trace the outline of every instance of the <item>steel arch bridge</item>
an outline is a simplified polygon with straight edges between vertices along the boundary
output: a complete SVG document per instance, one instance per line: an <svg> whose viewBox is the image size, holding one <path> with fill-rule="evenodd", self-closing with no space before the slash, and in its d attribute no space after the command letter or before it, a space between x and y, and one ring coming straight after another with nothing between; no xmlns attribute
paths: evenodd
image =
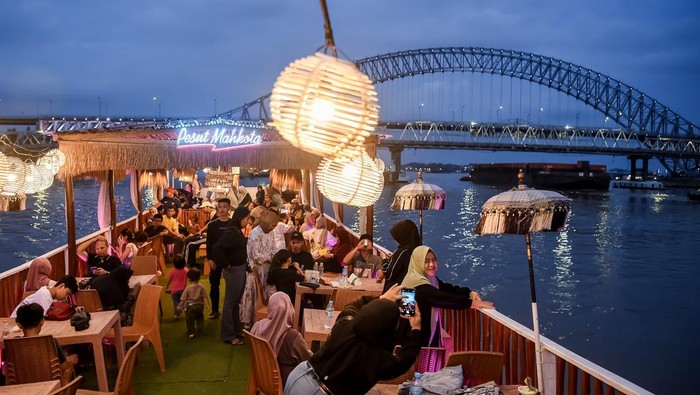
<svg viewBox="0 0 700 395"><path fill-rule="evenodd" d="M377 84L397 79L432 73L462 72L483 73L522 79L554 89L586 104L615 122L623 129L623 133L633 133L642 140L649 138L660 141L672 139L677 147L694 146L700 144L700 137L694 124L665 105L633 87L596 71L562 60L535 54L510 50L472 47L453 47L421 49L395 52L359 59L354 63ZM218 115L215 119L269 120L269 93L234 109ZM679 158L682 154L671 158L668 150L654 150L655 145L644 141L648 148L647 154L657 157L671 173L698 170L700 162L697 158ZM43 130L52 130L51 125L46 125Z"/></svg>

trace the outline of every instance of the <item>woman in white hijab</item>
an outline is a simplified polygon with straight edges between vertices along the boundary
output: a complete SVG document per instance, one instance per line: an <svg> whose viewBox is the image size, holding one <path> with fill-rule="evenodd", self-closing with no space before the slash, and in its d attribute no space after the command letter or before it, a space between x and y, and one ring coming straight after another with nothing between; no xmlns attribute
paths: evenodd
<svg viewBox="0 0 700 395"><path fill-rule="evenodd" d="M414 288L416 292L416 301L425 318L430 313L430 319L423 319L421 326L422 346L439 346L442 329L439 320L439 308L461 309L474 308L494 309L493 303L482 301L478 293L466 287L455 286L441 281L437 276L438 263L435 252L427 246L418 246L413 251L408 272L401 285L407 288Z"/></svg>

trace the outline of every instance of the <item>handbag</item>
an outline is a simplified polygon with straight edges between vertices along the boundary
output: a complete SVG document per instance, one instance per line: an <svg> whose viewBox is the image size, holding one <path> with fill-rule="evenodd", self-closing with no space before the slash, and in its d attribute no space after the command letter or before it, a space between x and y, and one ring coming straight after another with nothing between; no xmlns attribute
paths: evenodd
<svg viewBox="0 0 700 395"><path fill-rule="evenodd" d="M70 320L70 324L74 327L76 331L81 331L89 328L90 317L91 319L90 313L82 309L79 311L75 312Z"/></svg>
<svg viewBox="0 0 700 395"><path fill-rule="evenodd" d="M46 312L45 315L45 319L48 320L60 321L67 320L71 318L75 312L75 306L67 301L54 301Z"/></svg>

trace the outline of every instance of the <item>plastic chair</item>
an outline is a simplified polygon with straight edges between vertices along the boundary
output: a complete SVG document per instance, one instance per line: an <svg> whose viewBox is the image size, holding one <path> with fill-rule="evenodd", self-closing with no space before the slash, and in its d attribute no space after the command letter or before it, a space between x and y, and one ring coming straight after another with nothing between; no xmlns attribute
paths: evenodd
<svg viewBox="0 0 700 395"><path fill-rule="evenodd" d="M133 325L121 328L123 343L136 341L143 336L145 340L152 344L157 357L161 372L165 372L165 365L160 330L158 308L161 294L163 290L162 286L146 284L141 287L136 303L134 313ZM114 340L114 334L111 330L106 337L113 342Z"/></svg>
<svg viewBox="0 0 700 395"><path fill-rule="evenodd" d="M163 242L163 236L159 235L151 239L152 247L152 255L156 256L159 267L162 273L166 273L166 269L164 251L165 250Z"/></svg>
<svg viewBox="0 0 700 395"><path fill-rule="evenodd" d="M255 270L253 270L253 273L256 289L257 298L256 299L255 322L259 321L268 317L267 301L264 297L263 288L260 277L259 273Z"/></svg>
<svg viewBox="0 0 700 395"><path fill-rule="evenodd" d="M9 338L4 340L4 344L6 355L5 363L6 369L6 385L30 383L43 381L62 380L62 371L53 337L49 335L44 336Z"/></svg>
<svg viewBox="0 0 700 395"><path fill-rule="evenodd" d="M62 387L49 394L50 395L74 395L78 392L78 387L83 378L82 376L77 376L74 380Z"/></svg>
<svg viewBox="0 0 700 395"><path fill-rule="evenodd" d="M115 395L134 395L133 386L133 373L137 357L138 350L145 336L141 336L136 343L128 351L125 356L122 364L120 367L116 382L115 387L113 392L106 392L92 391L79 389L76 393L79 395L114 394Z"/></svg>
<svg viewBox="0 0 700 395"><path fill-rule="evenodd" d="M85 308L85 310L91 313L93 312L102 311L103 307L97 290L93 289L87 289L85 290L80 290L75 294L76 300L76 304Z"/></svg>
<svg viewBox="0 0 700 395"><path fill-rule="evenodd" d="M490 381L500 384L502 380L504 361L504 354L499 352L477 351L464 351L451 353L447 360L446 366L451 366L462 365L464 378L464 385L471 387Z"/></svg>
<svg viewBox="0 0 700 395"><path fill-rule="evenodd" d="M157 274L158 266L157 256L138 256L138 255L134 257L133 256L130 267L133 272L133 275L148 275Z"/></svg>
<svg viewBox="0 0 700 395"><path fill-rule="evenodd" d="M336 291L334 302L334 309L337 311L342 311L346 305L355 301L359 299L363 296L367 295L366 291L340 290L340 289Z"/></svg>
<svg viewBox="0 0 700 395"><path fill-rule="evenodd" d="M270 344L267 340L256 336L244 329L244 335L250 348L251 366L251 372L249 376L247 395L255 395L259 391L267 395L278 394L283 394L282 380L277 358Z"/></svg>

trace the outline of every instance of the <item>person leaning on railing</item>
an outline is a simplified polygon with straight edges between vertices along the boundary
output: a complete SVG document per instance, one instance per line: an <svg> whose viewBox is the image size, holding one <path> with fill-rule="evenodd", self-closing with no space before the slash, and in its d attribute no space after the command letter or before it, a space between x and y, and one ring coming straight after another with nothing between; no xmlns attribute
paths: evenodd
<svg viewBox="0 0 700 395"><path fill-rule="evenodd" d="M474 308L494 309L493 303L481 300L480 296L477 292L465 287L455 286L438 279L437 275L438 263L435 252L429 246L418 246L413 250L409 270L401 285L407 288L414 288L416 294L415 298L418 306L430 319L424 319L421 327L422 335L421 346L439 346L442 329L439 320L438 308L461 309Z"/></svg>
<svg viewBox="0 0 700 395"><path fill-rule="evenodd" d="M304 395L318 393L331 393L337 395L365 393L381 380L387 380L395 378L406 372L414 363L420 350L420 338L421 318L418 306L414 317L402 317L396 302L402 298L400 292L401 286L395 285L378 299L366 296L346 306L339 316L326 343L321 350L312 356L308 361L300 363L290 374L284 389L286 395ZM392 354L393 339L400 317L408 320L411 328L405 343L396 355Z"/></svg>

